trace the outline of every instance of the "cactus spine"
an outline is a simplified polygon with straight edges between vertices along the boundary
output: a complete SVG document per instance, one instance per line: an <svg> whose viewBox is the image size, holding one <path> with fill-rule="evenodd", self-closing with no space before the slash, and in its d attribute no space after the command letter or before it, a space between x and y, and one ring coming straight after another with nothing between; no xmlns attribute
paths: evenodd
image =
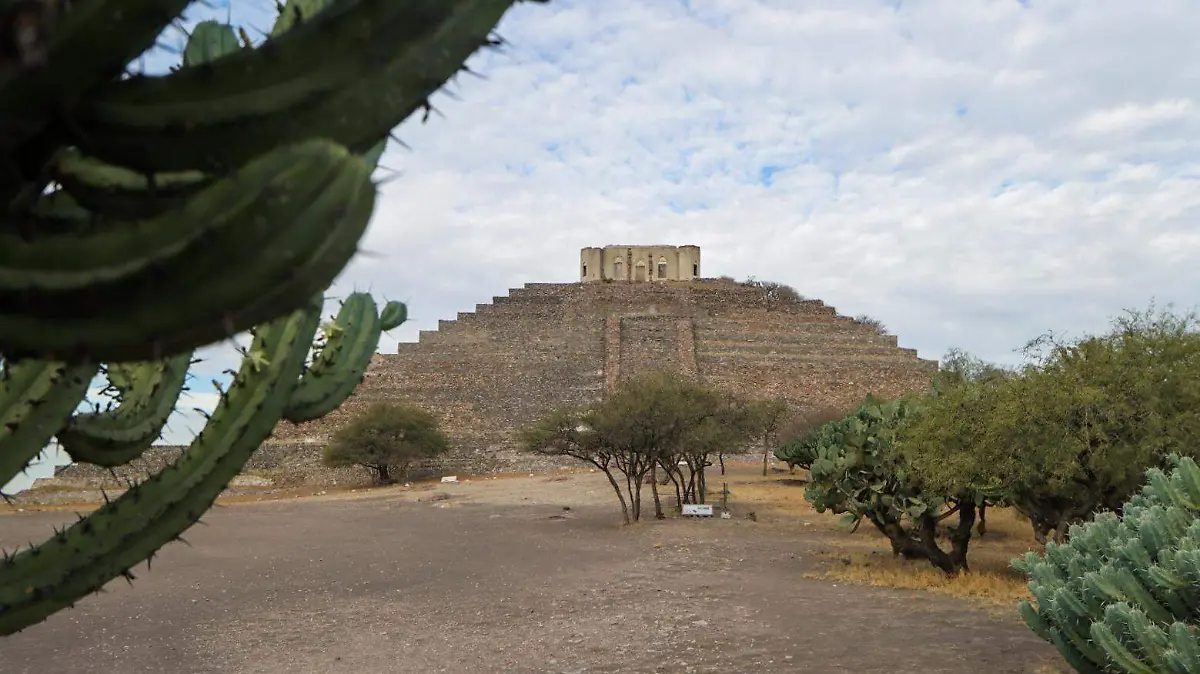
<svg viewBox="0 0 1200 674"><path fill-rule="evenodd" d="M1200 467L1190 458L1173 457L1171 474L1152 468L1143 491L1124 506L1122 514L1101 513L1091 522L1072 527L1066 544L1048 543L1043 557L1031 552L1013 562L1013 566L1030 577L1029 587L1037 602L1021 601L1020 615L1034 632L1055 646L1076 671L1100 674L1194 674L1200 671Z"/></svg>

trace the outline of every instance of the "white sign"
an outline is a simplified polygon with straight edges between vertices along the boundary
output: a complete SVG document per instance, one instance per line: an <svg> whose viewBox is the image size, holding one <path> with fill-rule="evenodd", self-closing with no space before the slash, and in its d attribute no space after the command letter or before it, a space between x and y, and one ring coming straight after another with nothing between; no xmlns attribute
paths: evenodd
<svg viewBox="0 0 1200 674"><path fill-rule="evenodd" d="M458 483L458 479L457 476L447 476L441 478L441 483Z"/></svg>
<svg viewBox="0 0 1200 674"><path fill-rule="evenodd" d="M713 514L713 506L709 504L684 504L682 507L682 515L689 516L696 516L711 517Z"/></svg>

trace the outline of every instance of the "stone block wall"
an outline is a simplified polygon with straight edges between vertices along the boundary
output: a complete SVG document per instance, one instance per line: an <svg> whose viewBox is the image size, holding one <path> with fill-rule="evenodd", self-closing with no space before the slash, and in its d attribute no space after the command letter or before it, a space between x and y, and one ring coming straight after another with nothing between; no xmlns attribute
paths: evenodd
<svg viewBox="0 0 1200 674"><path fill-rule="evenodd" d="M285 422L276 430L274 443L323 442L330 430L363 404L382 399L417 403L439 416L455 447L454 459L499 471L529 461L515 453L513 430L556 407L591 404L626 377L664 367L697 376L703 381L747 397L781 396L799 410L835 405L849 407L871 394L889 398L926 387L938 363L918 358L915 350L899 348L895 336L881 335L817 300L768 299L761 289L729 280L703 280L653 283L617 282L527 284L419 335L419 342L400 344L395 355L377 355L355 395L335 414L301 427Z"/></svg>

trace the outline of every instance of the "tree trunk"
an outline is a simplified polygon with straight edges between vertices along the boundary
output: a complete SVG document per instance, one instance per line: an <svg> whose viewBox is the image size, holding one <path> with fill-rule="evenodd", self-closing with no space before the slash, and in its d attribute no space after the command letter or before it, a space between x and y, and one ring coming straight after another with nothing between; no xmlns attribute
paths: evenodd
<svg viewBox="0 0 1200 674"><path fill-rule="evenodd" d="M689 463L689 473L684 492L685 498L687 503L696 503L696 474L694 469Z"/></svg>
<svg viewBox="0 0 1200 674"><path fill-rule="evenodd" d="M705 471L702 465L698 473L698 503L703 504L706 502L706 495L707 491Z"/></svg>
<svg viewBox="0 0 1200 674"><path fill-rule="evenodd" d="M657 464L652 464L650 473L651 475L651 484L655 510L655 518L659 520L665 519L665 515L662 508L660 496L658 489L657 468Z"/></svg>
<svg viewBox="0 0 1200 674"><path fill-rule="evenodd" d="M965 499L959 503L958 520L958 526L950 533L951 546L950 557L956 571L969 571L967 554L972 534L972 528L975 524L977 509L975 503L972 499Z"/></svg>
<svg viewBox="0 0 1200 674"><path fill-rule="evenodd" d="M871 522L889 541L894 556L901 556L906 560L927 558L924 550L914 538L909 530L906 530L899 522L881 521L874 518L868 517Z"/></svg>
<svg viewBox="0 0 1200 674"><path fill-rule="evenodd" d="M664 465L662 467L675 489L677 510L681 510L681 505L684 503L682 489L682 478L680 475L677 479L677 470L672 470L671 467Z"/></svg>
<svg viewBox="0 0 1200 674"><path fill-rule="evenodd" d="M390 473L390 468L388 464L377 464L373 466L376 473L376 480L378 484L383 485L392 484L393 481Z"/></svg>
<svg viewBox="0 0 1200 674"><path fill-rule="evenodd" d="M596 464L599 469L604 473L615 492L619 500L622 510L623 524L628 525L631 523L631 517L629 507L624 495L621 490L620 486L609 467Z"/></svg>
<svg viewBox="0 0 1200 674"><path fill-rule="evenodd" d="M726 469L724 461L724 455L723 451L718 453L718 458L720 469L720 474L725 477L726 474Z"/></svg>
<svg viewBox="0 0 1200 674"><path fill-rule="evenodd" d="M638 508L638 504L636 498L636 491L634 487L634 477L625 472L626 494L629 500L630 516L630 522L637 522L639 517Z"/></svg>
<svg viewBox="0 0 1200 674"><path fill-rule="evenodd" d="M768 471L768 461L770 450L768 438L764 436L763 443L763 454L762 475L767 477Z"/></svg>
<svg viewBox="0 0 1200 674"><path fill-rule="evenodd" d="M1069 528L1069 513L1064 511L1060 516L1054 530L1053 540L1057 543L1061 544L1065 542Z"/></svg>
<svg viewBox="0 0 1200 674"><path fill-rule="evenodd" d="M642 478L640 474L634 484L633 505L633 522L639 522L641 513Z"/></svg>
<svg viewBox="0 0 1200 674"><path fill-rule="evenodd" d="M937 568L947 575L955 575L957 570L951 557L938 546L936 540L937 518L929 516L921 517L919 525L919 533L921 546L925 553L925 557Z"/></svg>
<svg viewBox="0 0 1200 674"><path fill-rule="evenodd" d="M987 528L986 522L987 502L985 501L980 506L978 511L979 521L978 519L977 531L978 535L982 537L986 534Z"/></svg>

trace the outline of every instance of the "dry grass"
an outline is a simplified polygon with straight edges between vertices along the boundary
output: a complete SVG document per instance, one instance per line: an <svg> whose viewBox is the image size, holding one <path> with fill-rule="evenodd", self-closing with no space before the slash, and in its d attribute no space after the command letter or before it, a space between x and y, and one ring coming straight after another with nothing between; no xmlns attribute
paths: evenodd
<svg viewBox="0 0 1200 674"><path fill-rule="evenodd" d="M946 595L976 599L1011 607L1020 599L1030 597L1025 578L1008 565L1008 557L1002 560L987 556L973 555L971 561L972 570L954 577L948 577L924 560L907 561L895 558L887 551L873 550L868 552L856 551L828 552L824 554L834 561L829 570L817 575L826 578L881 587L926 591Z"/></svg>
<svg viewBox="0 0 1200 674"><path fill-rule="evenodd" d="M778 469L763 477L760 470L744 464L734 466L725 477L712 479L713 491L719 491L721 479L729 484L731 508L745 512L754 512L759 521L773 522L788 527L801 526L811 531L821 531L822 554L831 562L820 577L883 587L927 591L939 594L971 598L1010 607L1019 599L1029 597L1026 578L1010 567L1013 558L1041 547L1033 538L1029 524L1009 509L992 508L987 511L987 535L973 538L969 555L970 571L950 579L924 560L905 561L892 556L887 539L866 523L853 534L839 530L836 516L816 513L804 496L803 482L806 472L798 470L793 475Z"/></svg>

